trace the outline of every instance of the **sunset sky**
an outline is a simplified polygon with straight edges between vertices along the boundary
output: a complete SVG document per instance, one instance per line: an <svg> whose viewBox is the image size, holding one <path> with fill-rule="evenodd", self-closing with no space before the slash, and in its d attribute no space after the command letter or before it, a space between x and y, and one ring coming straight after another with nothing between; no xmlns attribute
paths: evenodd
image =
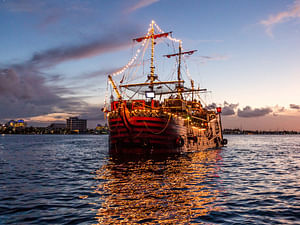
<svg viewBox="0 0 300 225"><path fill-rule="evenodd" d="M36 125L46 126L53 122L65 122L66 117L75 116L88 119L88 127L93 128L98 123L105 123L101 109L103 105L107 81L107 75L125 66L132 56L133 48L132 39L144 35L147 31L150 22L154 20L164 31L173 31L173 36L183 41L184 49L198 51L190 58L191 64L190 73L197 84L211 91L202 98L209 104L223 106L223 127L258 130L300 130L300 1L278 0L247 0L243 1L231 0L116 0L112 1L100 0L43 0L0 0L0 124L12 119L25 119L29 125Z"/></svg>

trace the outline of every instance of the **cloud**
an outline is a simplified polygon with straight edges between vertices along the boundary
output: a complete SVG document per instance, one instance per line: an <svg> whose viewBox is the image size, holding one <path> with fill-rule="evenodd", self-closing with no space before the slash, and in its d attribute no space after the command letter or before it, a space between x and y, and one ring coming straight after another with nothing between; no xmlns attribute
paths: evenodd
<svg viewBox="0 0 300 225"><path fill-rule="evenodd" d="M277 105L272 108L273 110L273 116L277 116L281 114L286 112L286 111L285 107L279 106Z"/></svg>
<svg viewBox="0 0 300 225"><path fill-rule="evenodd" d="M291 109L295 109L300 110L300 105L292 104L289 105Z"/></svg>
<svg viewBox="0 0 300 225"><path fill-rule="evenodd" d="M228 60L230 57L227 55L215 55L211 56L202 56L194 57L195 60L199 60L200 58L200 63L204 64L208 62L209 61L221 61Z"/></svg>
<svg viewBox="0 0 300 225"><path fill-rule="evenodd" d="M86 1L71 1L73 2L65 1L48 1L28 0L2 0L1 7L0 9L4 9L8 11L8 12L17 13L31 13L29 14L35 13L46 14L46 18L54 12L55 15L57 12L57 10L63 14L65 14L70 11L72 12L83 13L87 13L96 12L96 10L92 7L91 6L90 2Z"/></svg>
<svg viewBox="0 0 300 225"><path fill-rule="evenodd" d="M50 25L57 24L60 20L73 19L78 19L78 15L80 14L80 18L85 18L86 15L89 15L99 13L99 11L95 9L90 1L52 1L24 0L2 0L0 6L0 10L4 10L10 13L17 14L26 14L30 16L30 17L34 17L39 16L32 21L37 22L37 28L45 28Z"/></svg>
<svg viewBox="0 0 300 225"><path fill-rule="evenodd" d="M212 103L208 105L204 108L208 110L212 110L216 109L217 105L216 103Z"/></svg>
<svg viewBox="0 0 300 225"><path fill-rule="evenodd" d="M283 107L276 105L274 108L275 111L279 113L285 112L286 111L285 107Z"/></svg>
<svg viewBox="0 0 300 225"><path fill-rule="evenodd" d="M67 88L52 85L48 85L47 79L34 71L27 70L26 74L16 68L11 68L9 69L0 69L0 119L4 122L11 119L23 118L24 119L29 119L29 121L40 120L43 122L47 121L60 120L63 118L62 116L53 118L49 115L56 113L57 114L63 114L71 116L74 115L91 120L98 121L103 120L103 114L100 109L100 106L93 106L85 102L82 98L82 96L76 97L61 97L72 92ZM39 118L44 118L43 121Z"/></svg>
<svg viewBox="0 0 300 225"><path fill-rule="evenodd" d="M104 113L100 110L103 106L99 105L99 106L85 104L73 112L65 113L56 113L56 112L43 115L39 116L27 117L29 118L19 117L24 119L26 119L25 120L29 126L49 126L50 123L66 123L67 118L76 116L82 119L87 119L88 127L88 128L92 128L96 127L96 125L100 123L102 124L106 122L104 117Z"/></svg>
<svg viewBox="0 0 300 225"><path fill-rule="evenodd" d="M222 109L222 115L225 116L235 115L235 111L239 104L232 104L225 101L224 101ZM215 110L218 106L218 105L220 106L221 104L212 103L208 105L205 108L208 110Z"/></svg>
<svg viewBox="0 0 300 225"><path fill-rule="evenodd" d="M43 28L45 28L52 24L54 24L58 22L60 18L61 19L63 15L63 14L60 10L56 9L53 9L50 14L46 16L38 25L38 27Z"/></svg>
<svg viewBox="0 0 300 225"><path fill-rule="evenodd" d="M112 68L110 69L103 69L94 71L81 74L73 78L73 79L78 80L78 79L80 80L84 79L87 80L99 78L107 77L108 75L113 73L117 71L120 68Z"/></svg>
<svg viewBox="0 0 300 225"><path fill-rule="evenodd" d="M259 108L261 109L257 108L253 109L249 106L247 106L242 110L238 109L237 115L239 116L237 117L247 117L245 118L253 117L257 117L264 116L274 111L272 109L268 107L264 108Z"/></svg>
<svg viewBox="0 0 300 225"><path fill-rule="evenodd" d="M151 5L155 3L161 1L159 0L139 0L136 4L130 7L125 10L126 13L132 13L132 12L137 10Z"/></svg>
<svg viewBox="0 0 300 225"><path fill-rule="evenodd" d="M23 117L29 117L47 114L53 112L62 112L66 110L72 111L83 103L78 99L70 98L62 98L60 95L61 90L55 86L48 87L46 83L46 79L35 71L27 70L26 76L17 68L11 68L9 69L0 69L0 119L10 119Z"/></svg>
<svg viewBox="0 0 300 225"><path fill-rule="evenodd" d="M98 121L103 120L103 114L100 109L100 106L93 106L83 101L81 97L63 97L61 96L71 91L66 88L61 88L54 85L49 86L46 81L47 79L40 75L34 72L27 71L26 75L16 69L11 68L9 69L0 69L0 120L5 122L11 119L16 119L21 118L26 119L31 123L35 121L44 124L47 122L60 121L65 119L69 116L75 115L89 120Z"/></svg>
<svg viewBox="0 0 300 225"><path fill-rule="evenodd" d="M107 78L108 75L111 74L115 73L119 71L124 67L122 66L123 67L118 67L106 69L102 69L94 71L84 73L77 76L73 77L73 80L80 80L84 79L86 80L90 80L93 82L95 82L94 79L105 78L103 77ZM128 65L128 69L133 68L140 66L144 63L149 60L150 61L149 59L141 62L135 63L129 66Z"/></svg>
<svg viewBox="0 0 300 225"><path fill-rule="evenodd" d="M273 107L255 108L250 107L252 106L247 106L242 109L238 108L239 104L239 103L233 104L235 103L229 103L226 101L224 101L223 106L222 104L212 103L204 107L208 110L214 110L218 107L222 106L222 112L222 116L232 116L237 115L236 119L237 118L240 117L247 118L264 116L270 114L271 112L273 116L283 115L286 111L286 109L285 108L277 105ZM296 109L300 109L300 105L290 104L290 108Z"/></svg>
<svg viewBox="0 0 300 225"><path fill-rule="evenodd" d="M292 19L299 18L300 18L300 1L298 0L296 0L289 10L281 12L278 13L274 15L270 15L268 19L260 21L260 23L266 27L266 32L271 36L273 36L272 31L273 26L278 24L286 22Z"/></svg>
<svg viewBox="0 0 300 225"><path fill-rule="evenodd" d="M203 39L199 39L201 40L196 40L195 43L202 43L213 42L217 43L224 42L224 40L218 39L209 39L205 40Z"/></svg>
<svg viewBox="0 0 300 225"><path fill-rule="evenodd" d="M127 41L131 38L125 38L127 37L132 37L137 31L129 30L122 30L124 31L114 32L109 34L99 40L93 41L79 45L62 46L46 50L42 52L36 53L31 58L26 64L34 66L38 68L45 68L50 67L63 62L71 60L77 60L92 57L97 55L114 51L120 50L129 46L131 42Z"/></svg>
<svg viewBox="0 0 300 225"><path fill-rule="evenodd" d="M79 112L79 117L82 118L89 120L96 121L104 120L104 114L101 110L102 106L101 108L100 105L98 106L89 106L80 113Z"/></svg>
<svg viewBox="0 0 300 225"><path fill-rule="evenodd" d="M73 94L71 89L56 85L57 81L61 80L63 75L49 75L44 72L45 69L52 68L61 63L68 61L73 61L90 57L118 50L122 48L128 47L129 43L124 36L131 37L136 33L133 29L121 29L98 40L84 43L80 45L68 45L49 49L35 54L28 60L22 63L4 66L0 66L0 120L31 117L46 115L52 113L61 113L63 112L89 115L89 110L95 111L80 97L67 98L62 96ZM103 73L112 70L97 71L86 76L90 77L95 77ZM46 78L48 75L49 79Z"/></svg>
<svg viewBox="0 0 300 225"><path fill-rule="evenodd" d="M222 115L227 116L231 115L235 115L235 111L239 104L230 104L225 101L224 100L224 105L222 111Z"/></svg>
<svg viewBox="0 0 300 225"><path fill-rule="evenodd" d="M1 3L3 8L11 12L22 12L31 13L35 11L38 11L45 6L45 2L43 1L25 0L27 1L17 1L11 0L9 1L4 1Z"/></svg>

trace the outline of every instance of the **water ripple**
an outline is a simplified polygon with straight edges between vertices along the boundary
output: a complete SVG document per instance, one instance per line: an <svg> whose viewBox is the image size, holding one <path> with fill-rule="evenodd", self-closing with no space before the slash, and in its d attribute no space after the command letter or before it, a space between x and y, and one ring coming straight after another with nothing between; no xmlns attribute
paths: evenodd
<svg viewBox="0 0 300 225"><path fill-rule="evenodd" d="M300 136L227 136L229 143L228 148L209 150L195 153L155 158L129 159L109 158L107 146L107 136L53 135L30 136L6 135L0 137L0 224L191 224L300 224Z"/></svg>

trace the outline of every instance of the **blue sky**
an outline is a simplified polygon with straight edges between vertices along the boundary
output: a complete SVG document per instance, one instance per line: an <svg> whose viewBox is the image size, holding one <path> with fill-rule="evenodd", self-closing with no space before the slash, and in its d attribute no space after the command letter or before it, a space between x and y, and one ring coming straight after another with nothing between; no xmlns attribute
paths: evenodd
<svg viewBox="0 0 300 225"><path fill-rule="evenodd" d="M112 72L127 64L133 52L131 39L146 34L150 21L154 20L165 31L173 31L174 37L182 40L184 48L188 50L195 49L199 50L189 59L189 70L197 83L213 92L207 96L202 97L209 102L224 106L227 111L223 117L224 126L228 128L259 129L289 129L300 130L300 91L298 87L300 82L300 69L299 65L300 53L300 1L276 0L221 1L213 0L140 0L90 1L76 0L72 1L0 0L0 26L1 30L0 41L0 121L22 118L35 125L40 124L44 125L65 120L69 115L77 115L89 119L89 126L93 127L96 123L103 122L103 116L99 113L105 93L107 73Z"/></svg>

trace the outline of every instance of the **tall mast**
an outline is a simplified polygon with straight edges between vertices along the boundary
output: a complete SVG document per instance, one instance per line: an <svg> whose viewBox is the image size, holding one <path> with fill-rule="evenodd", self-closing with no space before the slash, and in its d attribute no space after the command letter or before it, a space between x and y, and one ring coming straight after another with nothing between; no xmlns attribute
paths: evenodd
<svg viewBox="0 0 300 225"><path fill-rule="evenodd" d="M182 47L182 43L183 42L179 41L179 48L178 59L179 57L178 64L178 83L177 87L178 95L181 99L182 98L181 89L181 82L180 84L181 78L181 61Z"/></svg>
<svg viewBox="0 0 300 225"><path fill-rule="evenodd" d="M150 39L151 37L151 57L150 72L150 76L148 76L148 80L149 78L150 80L149 86L152 91L153 89L153 84L157 77L154 73L155 68L154 63L154 53L155 39L157 38L168 37L169 34L171 34L171 32L162 33L156 34L154 34L154 26L155 22L153 21L152 20L151 27L149 35L133 39L134 41L139 42L140 42L146 39Z"/></svg>
<svg viewBox="0 0 300 225"><path fill-rule="evenodd" d="M192 95L192 103L194 100L194 81L191 79Z"/></svg>
<svg viewBox="0 0 300 225"><path fill-rule="evenodd" d="M178 73L177 71L178 78L177 76L178 81L177 88L178 95L181 99L182 97L182 87L181 82L182 84L181 75L181 55L186 55L184 54L190 55L197 51L197 50L188 51L184 52L182 52L182 42L180 39L179 44L179 52L174 54L164 55L165 56L169 58L174 56L178 56Z"/></svg>
<svg viewBox="0 0 300 225"><path fill-rule="evenodd" d="M181 61L182 47L182 43L180 40L179 45L179 50L178 57L179 55L178 70L178 85L180 85L181 75Z"/></svg>
<svg viewBox="0 0 300 225"><path fill-rule="evenodd" d="M150 75L150 87L152 91L153 89L153 82L155 81L154 68L155 70L154 63L154 47L155 43L154 38L154 21L152 21L151 26L151 58Z"/></svg>

